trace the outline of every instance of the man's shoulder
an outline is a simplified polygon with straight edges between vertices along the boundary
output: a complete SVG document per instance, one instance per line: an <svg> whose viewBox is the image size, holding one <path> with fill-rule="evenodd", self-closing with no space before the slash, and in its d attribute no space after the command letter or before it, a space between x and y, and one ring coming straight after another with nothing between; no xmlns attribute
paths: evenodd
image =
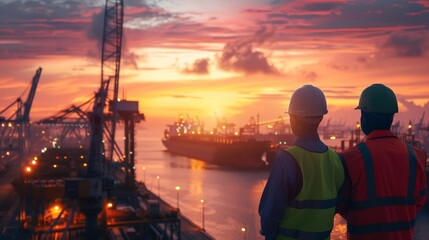
<svg viewBox="0 0 429 240"><path fill-rule="evenodd" d="M283 165L285 166L296 165L298 164L296 159L295 158L291 153L287 151L289 148L285 149L283 149L279 150L276 154L275 160L278 166L279 165Z"/></svg>
<svg viewBox="0 0 429 240"><path fill-rule="evenodd" d="M282 149L278 151L277 150L276 157L278 159L293 159L292 155L287 151L289 148L285 149Z"/></svg>
<svg viewBox="0 0 429 240"><path fill-rule="evenodd" d="M426 152L421 149L417 147L413 147L414 152L417 159L420 163L421 164L423 169L426 169L426 162L427 156Z"/></svg>

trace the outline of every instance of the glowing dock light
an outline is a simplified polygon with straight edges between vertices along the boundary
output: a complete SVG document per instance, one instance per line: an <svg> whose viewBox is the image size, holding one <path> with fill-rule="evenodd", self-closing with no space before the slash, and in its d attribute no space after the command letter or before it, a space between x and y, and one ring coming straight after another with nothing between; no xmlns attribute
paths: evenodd
<svg viewBox="0 0 429 240"><path fill-rule="evenodd" d="M12 127L12 123L8 123L8 127Z"/></svg>
<svg viewBox="0 0 429 240"><path fill-rule="evenodd" d="M180 211L179 208L180 210L179 203L179 192L181 188L179 187L181 186L175 186L175 190L177 191L177 207L178 211Z"/></svg>
<svg viewBox="0 0 429 240"><path fill-rule="evenodd" d="M34 160L32 160L32 164L35 165L36 165L36 161Z"/></svg>
<svg viewBox="0 0 429 240"><path fill-rule="evenodd" d="M86 167L87 167L87 163L83 163L83 166Z"/></svg>
<svg viewBox="0 0 429 240"><path fill-rule="evenodd" d="M51 207L51 209L52 213L56 215L57 215L61 212L61 208L60 205L57 204Z"/></svg>
<svg viewBox="0 0 429 240"><path fill-rule="evenodd" d="M9 156L10 154L9 150L8 152L7 150L6 155Z"/></svg>
<svg viewBox="0 0 429 240"><path fill-rule="evenodd" d="M336 138L336 136L332 136L331 135L330 140L335 140Z"/></svg>
<svg viewBox="0 0 429 240"><path fill-rule="evenodd" d="M247 228L243 227L242 226L241 231L243 234L243 239L246 239L246 229Z"/></svg>
<svg viewBox="0 0 429 240"><path fill-rule="evenodd" d="M160 197L160 176L156 176L156 177L158 184L158 197Z"/></svg>
<svg viewBox="0 0 429 240"><path fill-rule="evenodd" d="M201 199L200 201L202 204L202 230L205 231L205 204L204 206L205 202L204 199Z"/></svg>
<svg viewBox="0 0 429 240"><path fill-rule="evenodd" d="M79 157L82 159L84 159L84 156L82 155Z"/></svg>
<svg viewBox="0 0 429 240"><path fill-rule="evenodd" d="M38 157L36 156L32 159L37 160L38 160Z"/></svg>
<svg viewBox="0 0 429 240"><path fill-rule="evenodd" d="M26 167L26 172L31 172L31 167Z"/></svg>
<svg viewBox="0 0 429 240"><path fill-rule="evenodd" d="M57 168L57 164L55 164L54 163L53 168Z"/></svg>
<svg viewBox="0 0 429 240"><path fill-rule="evenodd" d="M108 202L107 204L107 208L112 208L113 207L113 203L112 202Z"/></svg>

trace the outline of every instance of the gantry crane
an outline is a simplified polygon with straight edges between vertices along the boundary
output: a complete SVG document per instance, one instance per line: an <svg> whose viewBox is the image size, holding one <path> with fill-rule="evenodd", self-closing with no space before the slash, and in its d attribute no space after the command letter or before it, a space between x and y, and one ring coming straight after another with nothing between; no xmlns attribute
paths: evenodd
<svg viewBox="0 0 429 240"><path fill-rule="evenodd" d="M18 98L4 109L0 111L0 115L5 113L9 111L14 106L16 106L16 110L8 117L0 117L1 130L0 137L0 152L3 156L4 152L9 153L10 155L10 151L17 151L19 154L19 158L22 162L24 156L24 152L28 146L26 136L28 136L28 125L30 121L30 113L33 101L35 96L38 83L42 72L42 68L38 68L32 80L29 92L26 100L23 102L21 98Z"/></svg>
<svg viewBox="0 0 429 240"><path fill-rule="evenodd" d="M106 0L104 15L104 23L102 47L101 66L101 83L108 81L113 81L108 89L107 96L109 100L109 110L112 112L109 131L110 133L110 143L108 147L108 158L113 159L113 150L116 128L116 123L118 115L117 112L117 107L119 87L120 66L122 41L124 6L122 0Z"/></svg>

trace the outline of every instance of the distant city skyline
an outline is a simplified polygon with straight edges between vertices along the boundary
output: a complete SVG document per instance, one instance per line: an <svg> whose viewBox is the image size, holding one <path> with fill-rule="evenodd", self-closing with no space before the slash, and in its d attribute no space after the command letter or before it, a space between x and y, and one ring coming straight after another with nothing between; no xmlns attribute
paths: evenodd
<svg viewBox="0 0 429 240"><path fill-rule="evenodd" d="M402 1L301 0L297 1L267 0L210 1L184 0L159 1L137 0L124 0L125 8L124 35L120 85L120 96L124 92L127 99L140 101L140 111L146 114L148 126L163 126L174 121L181 112L213 124L217 116L242 125L252 116L260 115L262 120L272 119L285 114L292 91L305 84L314 84L324 91L328 101L329 117L334 122L346 119L350 125L359 120L359 112L353 110L363 89L373 83L384 83L396 92L400 105L399 121L419 120L424 110L429 116L429 2L424 0ZM0 90L1 98L0 109L4 108L22 94L39 66L43 68L31 115L32 121L50 116L72 104L79 104L89 99L100 85L100 44L102 31L104 1L2 0L0 4Z"/></svg>

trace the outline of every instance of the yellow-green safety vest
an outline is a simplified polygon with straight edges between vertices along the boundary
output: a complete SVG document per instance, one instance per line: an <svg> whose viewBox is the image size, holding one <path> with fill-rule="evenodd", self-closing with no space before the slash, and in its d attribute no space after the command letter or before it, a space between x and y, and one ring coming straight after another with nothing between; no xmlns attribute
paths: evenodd
<svg viewBox="0 0 429 240"><path fill-rule="evenodd" d="M309 151L297 146L293 146L285 150L296 160L300 168L302 175L302 189L294 199L289 200L278 229L277 240L296 239L329 239L333 226L333 218L334 218L338 192L344 181L344 168L338 155L330 148L326 151L321 153Z"/></svg>

